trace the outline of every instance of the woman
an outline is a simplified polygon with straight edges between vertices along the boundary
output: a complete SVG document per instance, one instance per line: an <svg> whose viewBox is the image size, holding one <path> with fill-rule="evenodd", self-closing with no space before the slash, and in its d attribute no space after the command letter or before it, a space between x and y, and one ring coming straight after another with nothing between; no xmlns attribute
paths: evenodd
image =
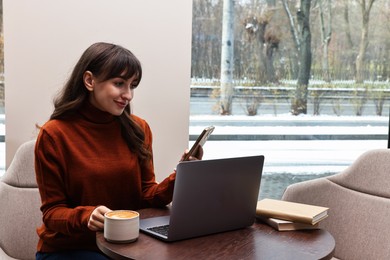
<svg viewBox="0 0 390 260"><path fill-rule="evenodd" d="M172 199L175 177L175 171L159 184L155 181L152 153L152 133L146 121L130 113L130 102L142 76L142 70L140 62L129 50L117 45L106 43L94 43L83 53L66 84L54 103L54 110L49 121L41 127L35 147L35 167L37 180L42 202L43 224L37 231L39 236L37 259L94 259L105 258L99 252L95 243L95 231L102 230L104 225L104 213L114 209L139 209L145 207L157 207L167 205ZM202 149L198 154L195 159L202 159Z"/></svg>

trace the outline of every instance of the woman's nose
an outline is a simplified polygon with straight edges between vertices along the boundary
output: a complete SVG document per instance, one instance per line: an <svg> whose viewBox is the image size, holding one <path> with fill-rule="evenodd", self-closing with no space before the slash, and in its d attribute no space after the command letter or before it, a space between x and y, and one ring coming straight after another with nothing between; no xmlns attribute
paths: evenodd
<svg viewBox="0 0 390 260"><path fill-rule="evenodd" d="M122 98L130 101L131 99L132 101L133 95L133 90L130 86L126 88L125 87L123 92L122 94Z"/></svg>

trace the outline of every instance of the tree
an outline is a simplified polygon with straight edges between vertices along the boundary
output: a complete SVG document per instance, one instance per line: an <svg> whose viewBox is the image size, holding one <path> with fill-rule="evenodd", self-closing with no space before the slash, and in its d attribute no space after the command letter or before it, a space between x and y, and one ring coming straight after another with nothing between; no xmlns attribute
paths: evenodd
<svg viewBox="0 0 390 260"><path fill-rule="evenodd" d="M311 55L311 43L310 20L310 12L311 0L301 0L300 4L300 8L298 8L297 15L298 25L300 29L300 40L299 59L300 63L298 76L297 87L295 97L292 102L292 114L297 115L302 113L305 114L307 113L307 94L310 76L312 56Z"/></svg>
<svg viewBox="0 0 390 260"><path fill-rule="evenodd" d="M359 51L357 56L356 59L356 83L363 83L364 79L364 70L365 64L366 52L368 45L369 40L368 36L369 28L370 14L373 4L376 0L368 0L368 3L366 3L366 0L361 0L358 2L361 8L362 19L362 23L360 39Z"/></svg>
<svg viewBox="0 0 390 260"><path fill-rule="evenodd" d="M300 39L299 39L297 26L296 26L294 17L293 16L287 3L287 0L282 0L283 7L285 11L288 18L290 31L292 37L292 41L294 48L293 52L295 52L291 56L292 61L290 62L292 63L291 68L293 76L297 75L296 70L297 72L299 66L297 58L298 56L300 45Z"/></svg>
<svg viewBox="0 0 390 260"><path fill-rule="evenodd" d="M356 76L356 66L354 58L356 56L356 52L353 39L352 40L352 35L351 33L349 13L350 13L349 8L349 3L348 5L349 0L344 0L343 11L343 16L342 14L343 19L346 39L346 48L347 55L346 53L347 59L346 57L347 63L347 68L352 70L352 74Z"/></svg>
<svg viewBox="0 0 390 260"><path fill-rule="evenodd" d="M332 18L331 9L331 0L319 0L319 6L320 14L319 12L320 17L321 37L323 50L322 65L324 79L327 83L331 81L331 79L329 71L329 64L328 55L329 57L328 48L329 44L331 40L332 31L332 27L331 25L332 21L331 16ZM325 9L327 12L327 24L324 17L324 9L323 2L326 2L327 5Z"/></svg>
<svg viewBox="0 0 390 260"><path fill-rule="evenodd" d="M253 11L251 10L244 22L245 30L247 34L248 43L254 47L253 56L257 61L257 65L256 78L253 78L259 83L277 83L277 79L274 66L274 55L279 46L280 39L279 32L276 27L271 25L275 10L275 1L267 1L267 5L262 5L261 9L258 1L252 3Z"/></svg>
<svg viewBox="0 0 390 260"><path fill-rule="evenodd" d="M258 16L254 14L249 14L247 18L246 18L244 22L245 30L247 34L248 44L248 50L253 58L255 65L253 66L257 69L254 72L254 79L258 82L264 83L266 81L267 69L266 59L264 51L265 41L265 32L269 21L266 17L262 16Z"/></svg>
<svg viewBox="0 0 390 260"><path fill-rule="evenodd" d="M220 115L231 115L232 111L232 101L234 92L233 89L233 82L234 60L234 0L223 0L223 14L222 37L221 66L220 87Z"/></svg>
<svg viewBox="0 0 390 260"><path fill-rule="evenodd" d="M221 43L221 36L222 4L216 3L212 0L194 0L193 5L192 41L192 55L191 76L195 78L216 78L216 74L220 73Z"/></svg>
<svg viewBox="0 0 390 260"><path fill-rule="evenodd" d="M234 2L234 65L233 78L249 86L251 82L262 83L273 82L275 75L276 82L297 79L300 64L301 42L301 28L298 24L297 9L301 0L247 0ZM362 7L357 3L364 0L311 0L310 23L312 59L310 79L327 79L326 64L328 63L331 79L350 80L356 80L356 62L360 45L362 21ZM191 75L199 84L203 84L200 79L207 79L220 86L221 68L222 18L223 0L194 0L192 60ZM387 80L390 76L390 27L388 22L390 18L390 0L376 0L370 11L369 32L369 43L364 55L364 64L362 68L364 79ZM259 27L242 27L253 23L245 23L248 17L256 18ZM249 33L250 28L257 29L255 36ZM320 22L321 12L324 22L322 26ZM368 6L369 0L365 0L365 6ZM218 92L218 111L220 98ZM329 42L330 31L332 38ZM327 19L331 15L331 20Z"/></svg>
<svg viewBox="0 0 390 260"><path fill-rule="evenodd" d="M299 5L297 9L297 16L299 37L295 37L297 42L299 57L299 68L297 84L295 94L292 99L291 106L291 113L294 115L307 114L307 105L308 87L310 76L312 58L311 49L311 42L310 19L310 14L311 0L301 0Z"/></svg>

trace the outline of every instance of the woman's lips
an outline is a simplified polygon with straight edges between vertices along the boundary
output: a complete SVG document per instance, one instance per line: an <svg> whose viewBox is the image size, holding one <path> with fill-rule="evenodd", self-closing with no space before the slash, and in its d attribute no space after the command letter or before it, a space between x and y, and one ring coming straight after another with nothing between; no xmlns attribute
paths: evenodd
<svg viewBox="0 0 390 260"><path fill-rule="evenodd" d="M115 101L117 105L121 108L125 108L127 106L127 102L125 102Z"/></svg>

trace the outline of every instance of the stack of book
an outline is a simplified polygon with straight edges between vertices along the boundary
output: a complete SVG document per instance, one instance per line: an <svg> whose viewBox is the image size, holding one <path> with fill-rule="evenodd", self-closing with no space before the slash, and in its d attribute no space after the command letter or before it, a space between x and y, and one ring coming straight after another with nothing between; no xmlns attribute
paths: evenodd
<svg viewBox="0 0 390 260"><path fill-rule="evenodd" d="M298 230L307 229L317 229L320 222L328 216L328 208L319 206L272 199L264 199L257 202L256 217L260 220L280 231Z"/></svg>

